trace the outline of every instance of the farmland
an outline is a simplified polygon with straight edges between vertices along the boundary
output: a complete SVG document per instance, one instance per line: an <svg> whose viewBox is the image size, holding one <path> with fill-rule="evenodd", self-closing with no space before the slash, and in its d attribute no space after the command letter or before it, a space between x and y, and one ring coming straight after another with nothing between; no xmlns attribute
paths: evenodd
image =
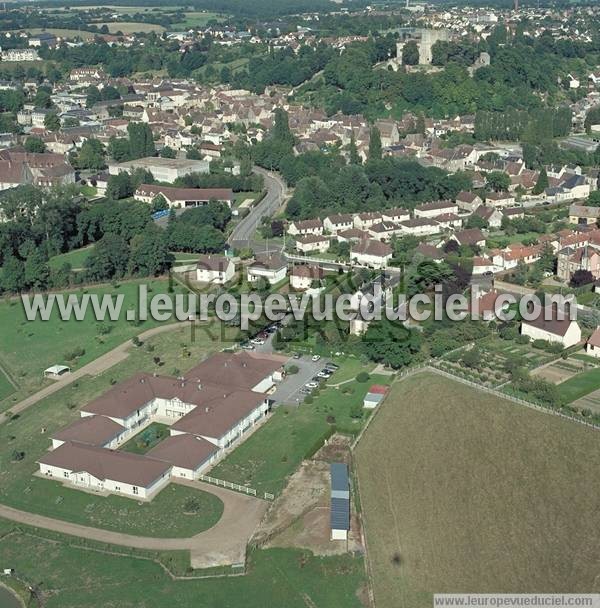
<svg viewBox="0 0 600 608"><path fill-rule="evenodd" d="M398 383L356 448L361 500L376 602L379 608L430 606L433 592L599 592L596 565L600 556L600 514L596 506L600 483L593 473L600 464L598 433L576 424L530 410L432 374L420 374Z"/></svg>
<svg viewBox="0 0 600 608"><path fill-rule="evenodd" d="M110 33L113 34L120 32L126 35L128 34L154 32L160 33L165 31L166 27L156 24L137 22L110 22L103 24L93 24L99 27L106 25Z"/></svg>

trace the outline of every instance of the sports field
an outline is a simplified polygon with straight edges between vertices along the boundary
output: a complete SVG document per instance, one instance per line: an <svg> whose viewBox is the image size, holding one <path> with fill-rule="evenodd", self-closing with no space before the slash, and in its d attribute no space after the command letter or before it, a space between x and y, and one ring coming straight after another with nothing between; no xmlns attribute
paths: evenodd
<svg viewBox="0 0 600 608"><path fill-rule="evenodd" d="M377 608L430 607L433 592L599 592L598 564L600 557L600 482L595 472L600 465L599 433L579 425L508 402L433 374L421 374L397 383L360 442L355 452L360 484L360 494Z"/></svg>
<svg viewBox="0 0 600 608"><path fill-rule="evenodd" d="M155 32L160 33L165 31L166 27L156 24L137 22L111 22L103 24L93 24L101 27L106 24L111 34L115 34L120 31L124 34L140 33Z"/></svg>

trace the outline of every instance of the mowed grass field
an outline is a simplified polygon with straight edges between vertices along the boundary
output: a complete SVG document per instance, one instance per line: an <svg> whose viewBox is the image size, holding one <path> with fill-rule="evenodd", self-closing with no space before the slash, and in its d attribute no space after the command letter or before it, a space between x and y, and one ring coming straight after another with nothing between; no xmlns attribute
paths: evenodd
<svg viewBox="0 0 600 608"><path fill-rule="evenodd" d="M71 29L51 28L46 29L44 28L32 28L28 29L26 28L22 30L13 30L16 32L25 31L33 35L44 33L49 33L59 37L69 39L80 38L83 40L92 40L97 34L91 32Z"/></svg>
<svg viewBox="0 0 600 608"><path fill-rule="evenodd" d="M173 580L159 564L147 559L119 555L123 548L106 546L104 553L79 544L76 538L46 539L44 532L29 528L5 535L14 529L10 523L0 519L0 559L13 567L24 580L34 585L41 594L46 608L162 608L173 606L204 608L230 607L261 608L267 606L291 608L363 608L358 593L364 584L363 559L347 555L319 558L306 551L281 549L251 551L246 575L188 580Z"/></svg>
<svg viewBox="0 0 600 608"><path fill-rule="evenodd" d="M432 374L420 374L395 384L393 390L359 443L355 455L377 608L430 608L432 592L599 592L598 562L600 558L600 483L597 473L600 464L599 433L576 424L517 405Z"/></svg>
<svg viewBox="0 0 600 608"><path fill-rule="evenodd" d="M54 364L66 364L75 370L146 330L160 324L152 319L139 323L127 321L125 311L130 308L137 309L139 281L130 281L112 285L84 288L68 292L80 299L87 294L123 296L123 309L118 321L96 321L90 305L83 320L62 321L56 305L49 320L45 321L38 318L34 321L27 321L22 301L16 298L0 301L0 326L2 330L2 339L0 343L0 366L8 371L21 389L13 394L9 402L0 400L0 411L8 408L11 402L35 391L51 381L42 379L43 370ZM159 279L147 281L150 298L159 293L168 293L168 284L166 280ZM70 358L79 349L84 349L84 353L74 359Z"/></svg>
<svg viewBox="0 0 600 608"><path fill-rule="evenodd" d="M574 376L558 385L558 390L565 403L570 403L600 388L600 368L594 368Z"/></svg>

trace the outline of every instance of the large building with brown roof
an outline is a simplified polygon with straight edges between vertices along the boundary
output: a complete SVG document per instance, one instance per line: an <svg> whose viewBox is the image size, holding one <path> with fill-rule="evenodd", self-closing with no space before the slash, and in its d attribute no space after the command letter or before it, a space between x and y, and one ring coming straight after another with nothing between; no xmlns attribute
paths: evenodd
<svg viewBox="0 0 600 608"><path fill-rule="evenodd" d="M177 378L139 373L120 383L81 408L81 418L52 435L52 449L39 460L40 474L81 488L99 492L118 493L135 498L149 499L173 477L196 479L229 447L238 441L267 414L270 404L268 394L283 375L284 357L243 353L218 353L202 362L182 377ZM170 425L170 436L143 456L118 451L119 447L155 421Z"/></svg>
<svg viewBox="0 0 600 608"><path fill-rule="evenodd" d="M231 206L234 199L233 190L224 188L179 188L166 186L146 184L141 184L134 194L134 199L151 204L159 195L163 196L170 208L178 207L183 208L202 206L212 201L221 202Z"/></svg>

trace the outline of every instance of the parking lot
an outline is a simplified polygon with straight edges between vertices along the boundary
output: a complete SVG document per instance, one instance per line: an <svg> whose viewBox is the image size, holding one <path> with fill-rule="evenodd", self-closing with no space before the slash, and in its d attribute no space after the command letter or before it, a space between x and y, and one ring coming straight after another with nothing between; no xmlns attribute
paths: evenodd
<svg viewBox="0 0 600 608"><path fill-rule="evenodd" d="M297 374L289 374L283 381L278 384L277 388L272 397L276 405L297 405L303 401L306 395L302 394L300 391L306 383L311 381L312 377L324 368L328 361L324 358L314 363L308 355L299 359L290 359L288 365L296 365L299 370Z"/></svg>
<svg viewBox="0 0 600 608"><path fill-rule="evenodd" d="M329 360L323 358L316 362L312 360L310 355L305 355L298 359L292 358L289 359L287 366L294 365L299 369L298 373L287 375L285 379L278 384L276 390L271 396L275 406L280 405L297 405L303 402L306 395L301 392L301 389L329 363ZM272 342L273 334L269 334L268 336L264 336L264 344L251 343L253 347L253 352L260 353L273 353Z"/></svg>

